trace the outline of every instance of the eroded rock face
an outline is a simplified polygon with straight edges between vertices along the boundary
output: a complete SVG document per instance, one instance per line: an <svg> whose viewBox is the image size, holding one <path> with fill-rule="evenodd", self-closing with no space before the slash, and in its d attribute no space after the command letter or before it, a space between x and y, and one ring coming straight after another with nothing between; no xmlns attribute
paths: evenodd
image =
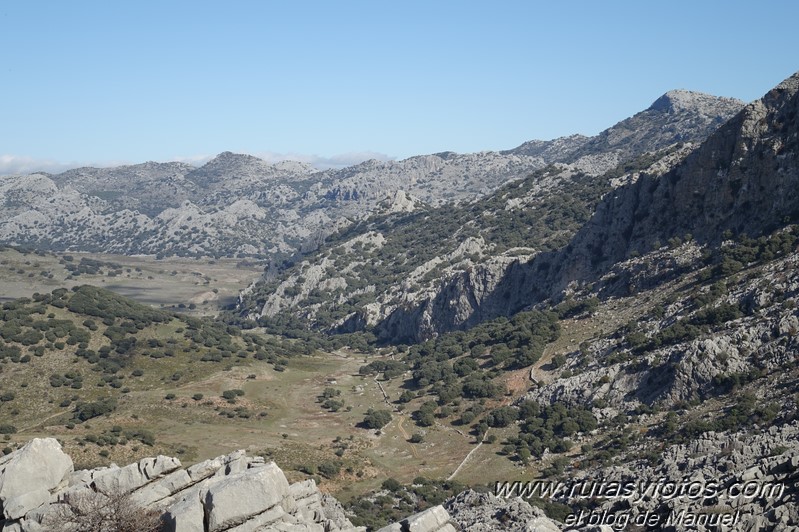
<svg viewBox="0 0 799 532"><path fill-rule="evenodd" d="M631 519L643 514L660 515L663 520L689 514L698 515L710 512L728 515L735 519L735 525L722 529L742 531L777 530L795 530L799 523L799 507L797 503L797 482L799 478L799 425L795 422L779 427L771 427L755 434L742 431L733 433L707 433L693 442L667 447L660 464L652 465L645 460L634 460L595 470L575 473L571 481L577 484L584 482L589 483L598 478L636 486L631 498L610 498L594 512L629 513ZM646 489L665 479L674 479L678 484L700 486L706 490L701 497L652 496ZM694 530L698 528L684 525L671 529L678 530ZM741 493L745 485L748 491L746 497ZM564 498L559 502L575 502Z"/></svg>
<svg viewBox="0 0 799 532"><path fill-rule="evenodd" d="M544 532L558 532L562 529L560 524L548 518L542 510L529 504L521 498L506 499L497 497L491 494L480 493L468 490L445 502L445 508L462 529L472 532L491 532L497 530L512 532L525 532L529 531Z"/></svg>
<svg viewBox="0 0 799 532"><path fill-rule="evenodd" d="M212 485L200 495L208 518L208 528L210 532L217 532L237 526L262 515L269 510L274 510L275 518L296 507L293 497L289 497L289 485L284 475L273 462L251 472L245 471L232 475ZM275 510L279 504L282 511Z"/></svg>
<svg viewBox="0 0 799 532"><path fill-rule="evenodd" d="M73 472L72 461L54 438L34 440L0 460L0 501L3 511L0 528L3 532L37 532L43 530L62 530L63 509L76 501L97 498L105 501L124 496L135 507L160 512L165 529L175 532L205 532L273 530L317 532L357 531L336 501L321 494L312 480L290 485L280 468L272 462L265 463L262 457L248 457L243 450L183 468L178 459L164 456L149 458L120 468L116 466Z"/></svg>

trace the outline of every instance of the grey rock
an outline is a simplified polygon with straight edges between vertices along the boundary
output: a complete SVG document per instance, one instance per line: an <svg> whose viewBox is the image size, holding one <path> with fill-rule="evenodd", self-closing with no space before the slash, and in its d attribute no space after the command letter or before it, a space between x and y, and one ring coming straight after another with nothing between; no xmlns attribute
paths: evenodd
<svg viewBox="0 0 799 532"><path fill-rule="evenodd" d="M23 517L30 511L46 503L50 500L50 492L46 489L43 488L25 492L17 496L9 498L3 502L3 513L6 519L16 520Z"/></svg>
<svg viewBox="0 0 799 532"><path fill-rule="evenodd" d="M133 501L144 507L148 507L158 502L166 499L172 495L186 488L192 484L192 480L186 470L179 469L160 479L151 482L133 493Z"/></svg>
<svg viewBox="0 0 799 532"><path fill-rule="evenodd" d="M221 456L213 459L207 460L191 466L187 469L187 473L194 483L214 475L224 464Z"/></svg>
<svg viewBox="0 0 799 532"><path fill-rule="evenodd" d="M436 506L414 515L408 518L402 522L403 526L410 532L422 532L455 531L452 520L446 509L442 506Z"/></svg>
<svg viewBox="0 0 799 532"><path fill-rule="evenodd" d="M445 507L455 522L464 530L479 532L493 532L497 530L503 530L517 532L535 531L544 532L557 532L561 531L561 525L548 518L543 511L520 498L504 499L489 493L479 493L471 490L467 490L445 502Z"/></svg>
<svg viewBox="0 0 799 532"><path fill-rule="evenodd" d="M233 474L210 487L201 497L205 506L207 515L209 532L215 532L239 525L254 517L271 509L286 499L289 495L289 485L282 471L275 464L269 464L265 467Z"/></svg>
<svg viewBox="0 0 799 532"><path fill-rule="evenodd" d="M451 518L446 509L442 506L435 506L424 511L413 515L397 523L392 524L382 528L377 532L454 532L459 529Z"/></svg>
<svg viewBox="0 0 799 532"><path fill-rule="evenodd" d="M157 478L178 469L181 465L179 459L163 456L152 458L146 458L137 463L131 464L122 468L112 469L110 468L99 472L98 476L94 477L92 482L96 490L107 495L123 493L130 493Z"/></svg>
<svg viewBox="0 0 799 532"><path fill-rule="evenodd" d="M5 532L25 532L27 529L23 527L25 523L18 521L1 521L0 524L2 527L0 531Z"/></svg>
<svg viewBox="0 0 799 532"><path fill-rule="evenodd" d="M204 521L205 514L203 505L198 494L192 497L188 497L170 506L164 514L164 520L166 528L168 532L205 532Z"/></svg>
<svg viewBox="0 0 799 532"><path fill-rule="evenodd" d="M166 529L175 532L186 532L280 530L302 532L365 532L363 528L354 528L337 500L321 494L313 481L300 482L290 486L282 472L273 462L265 463L264 458L247 456L242 450L183 469L177 459L163 456L148 458L124 467L111 466L72 473L71 467L65 468L61 482L41 476L39 486L29 486L20 493L3 501L7 521L0 521L3 530L18 530L22 532L39 532L55 518L63 505L72 504L84 497L127 494L134 505L162 512ZM43 445L41 441L30 442L25 453L21 450L2 459L0 469L15 476L21 474L19 466L32 450L41 457L43 448L58 456L60 448L54 440ZM6 489L15 486L16 478L6 477ZM45 489L44 485L53 485L52 490Z"/></svg>
<svg viewBox="0 0 799 532"><path fill-rule="evenodd" d="M0 498L6 519L13 514L15 518L21 517L28 511L47 501L45 494L49 494L67 485L73 466L71 458L64 454L59 443L53 438L37 439L32 440L21 448L0 459Z"/></svg>

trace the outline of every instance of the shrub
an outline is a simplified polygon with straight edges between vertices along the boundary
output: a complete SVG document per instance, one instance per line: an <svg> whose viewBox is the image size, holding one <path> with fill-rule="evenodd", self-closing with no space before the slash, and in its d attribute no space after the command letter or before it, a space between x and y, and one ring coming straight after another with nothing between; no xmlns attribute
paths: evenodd
<svg viewBox="0 0 799 532"><path fill-rule="evenodd" d="M328 478L331 478L339 474L340 470L340 466L338 464L331 462L326 462L318 465L318 472Z"/></svg>
<svg viewBox="0 0 799 532"><path fill-rule="evenodd" d="M115 398L108 398L94 402L79 402L74 411L74 418L80 421L84 421L112 412L117 406Z"/></svg>
<svg viewBox="0 0 799 532"><path fill-rule="evenodd" d="M223 391L222 396L226 400L231 403L234 403L237 397L244 395L244 390L234 389L232 390L227 390Z"/></svg>
<svg viewBox="0 0 799 532"><path fill-rule="evenodd" d="M366 427L372 429L381 429L390 422L392 418L391 413L387 410L379 410L369 409L365 417L363 422Z"/></svg>
<svg viewBox="0 0 799 532"><path fill-rule="evenodd" d="M395 478L389 478L382 482L381 488L393 492L399 491L403 487Z"/></svg>
<svg viewBox="0 0 799 532"><path fill-rule="evenodd" d="M155 510L143 508L133 501L132 497L128 494L117 492L106 495L99 492L84 491L68 498L68 503L59 505L57 511L47 517L44 523L46 529L68 532L99 531L132 532L156 532L162 530L161 512Z"/></svg>
<svg viewBox="0 0 799 532"><path fill-rule="evenodd" d="M486 418L487 424L491 427L506 427L517 420L518 414L517 410L512 407L505 406L497 409L488 414Z"/></svg>

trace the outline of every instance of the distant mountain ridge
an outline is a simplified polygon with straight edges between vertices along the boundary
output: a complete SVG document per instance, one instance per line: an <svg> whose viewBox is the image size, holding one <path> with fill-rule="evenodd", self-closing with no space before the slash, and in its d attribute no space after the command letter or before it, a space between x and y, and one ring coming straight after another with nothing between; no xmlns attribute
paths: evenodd
<svg viewBox="0 0 799 532"><path fill-rule="evenodd" d="M681 103L644 111L592 138L576 135L548 141L531 141L509 151L460 154L449 152L384 162L370 160L347 168L318 171L306 164L289 161L272 164L252 156L225 152L197 168L181 162L157 163L153 162L109 168L78 168L55 175L4 176L0 182L0 242L57 250L143 254L213 256L265 256L306 250L330 232L379 211L381 204L400 190L428 206L463 203L490 194L505 183L522 178L549 164L567 161L596 176L640 151L681 141L699 141L740 108L743 102L693 93L677 97L663 96Z"/></svg>

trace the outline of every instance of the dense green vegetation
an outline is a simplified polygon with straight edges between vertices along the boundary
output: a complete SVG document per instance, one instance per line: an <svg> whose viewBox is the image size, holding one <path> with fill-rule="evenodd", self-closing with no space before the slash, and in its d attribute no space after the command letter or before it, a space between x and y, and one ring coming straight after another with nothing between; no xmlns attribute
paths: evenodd
<svg viewBox="0 0 799 532"><path fill-rule="evenodd" d="M556 314L537 311L520 312L511 319L502 318L481 324L469 330L449 333L421 344L410 346L401 360L378 360L362 367L360 373L366 375L382 373L384 379L399 378L409 371L412 377L407 384L408 390L399 399L400 403L408 402L417 394L431 394L437 397L437 402L429 402L413 415L420 426L430 426L434 415L448 412L446 405L459 402L463 399L475 401L482 399L499 397L505 392L504 385L495 381L504 371L526 367L539 360L547 343L557 339L559 332Z"/></svg>
<svg viewBox="0 0 799 532"><path fill-rule="evenodd" d="M73 277L77 277L82 274L91 275L101 274L105 271L112 277L123 274L123 267L118 263L93 259L87 257L83 257L76 263L73 256L69 255L64 255L59 262L68 270Z"/></svg>
<svg viewBox="0 0 799 532"><path fill-rule="evenodd" d="M519 422L520 432L518 437L508 438L508 446L505 450L508 454L515 453L518 459L526 464L531 456L540 458L546 448L555 453L568 451L573 446L569 438L578 433L590 432L597 427L597 420L589 410L581 407L569 407L562 404L542 405L532 401L525 401L519 405L517 416ZM493 412L487 419L489 425L494 422L496 426L504 426L516 420L513 411L506 409Z"/></svg>
<svg viewBox="0 0 799 532"><path fill-rule="evenodd" d="M758 403L756 396L751 392L743 392L739 391L729 397L730 404L724 408L722 412L710 418L699 416L688 419L679 417L675 412L669 412L663 424L652 432L662 440L680 443L692 441L699 437L706 432L714 432L735 431L751 427L756 424L763 424L767 426L773 423L779 414L780 410L780 405L774 402ZM756 380L756 376L727 375L718 377L716 383L721 393L728 393L734 390L738 390L739 385Z"/></svg>
<svg viewBox="0 0 799 532"><path fill-rule="evenodd" d="M372 429L381 429L391 421L392 417L390 411L378 409L369 409L363 421L363 425L367 428Z"/></svg>
<svg viewBox="0 0 799 532"><path fill-rule="evenodd" d="M354 515L351 519L354 526L365 526L372 530L376 530L393 522L397 522L411 514L419 512L442 503L447 499L463 491L466 487L455 481L432 480L422 477L416 477L411 485L404 485L391 477L382 483L381 490L358 498L346 505L346 509Z"/></svg>
<svg viewBox="0 0 799 532"><path fill-rule="evenodd" d="M527 311L519 313L510 319L502 318L481 324L469 330L449 333L432 340L402 349L404 356L395 360L376 360L360 368L360 375L380 375L387 380L402 378L406 389L396 401L400 408L420 397L433 396L435 400L416 401L417 409L410 414L419 427L431 427L439 419L462 425L472 425L472 430L480 440L489 427L506 427L519 420L517 407L505 407L486 412L485 401L499 399L507 392L500 377L507 371L527 367L539 360L547 343L559 337L558 313L552 312ZM544 409L543 420L550 424L543 427L548 433L536 433L536 437L552 444L552 448L565 450L568 444L559 437L571 435L578 431L590 430L587 419L593 419L589 412L556 409L552 412ZM572 416L577 422L577 429L565 421L564 417ZM528 443L535 448L537 442L530 438ZM422 439L421 435L411 442L420 443ZM578 306L568 305L569 310Z"/></svg>
<svg viewBox="0 0 799 532"><path fill-rule="evenodd" d="M704 260L714 267L703 273L702 279L726 277L739 271L746 267L767 262L790 253L796 249L799 244L799 226L791 225L782 230L756 238L752 238L747 235L739 235L735 237L729 230L721 237L726 240L719 246L706 252Z"/></svg>

